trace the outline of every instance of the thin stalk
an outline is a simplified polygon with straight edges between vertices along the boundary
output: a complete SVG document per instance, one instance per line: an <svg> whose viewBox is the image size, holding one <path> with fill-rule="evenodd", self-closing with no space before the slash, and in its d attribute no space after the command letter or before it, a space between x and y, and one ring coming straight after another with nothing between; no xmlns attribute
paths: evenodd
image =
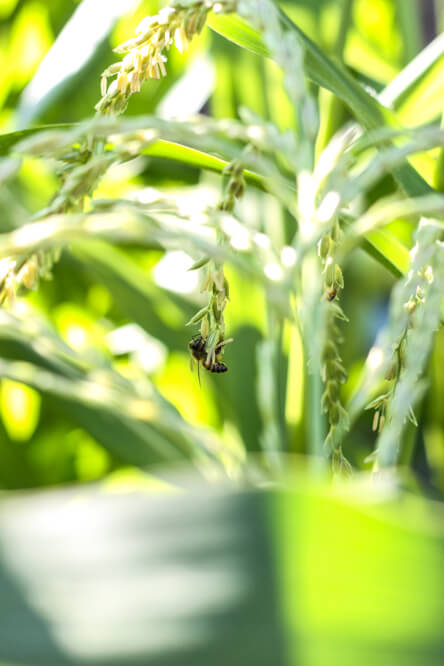
<svg viewBox="0 0 444 666"><path fill-rule="evenodd" d="M404 51L404 63L409 63L415 57L422 47L421 20L418 3L418 0L411 0L407 2L404 0L396 0L396 11L403 38L402 42Z"/></svg>
<svg viewBox="0 0 444 666"><path fill-rule="evenodd" d="M286 434L285 411L284 407L285 403L285 394L282 396L282 392L285 388L283 372L284 370L282 361L283 351L282 352L284 323L282 317L277 314L274 316L274 320L273 353L273 360L274 374L276 381L275 401L276 419L279 428L280 436L280 450L286 451Z"/></svg>
<svg viewBox="0 0 444 666"><path fill-rule="evenodd" d="M277 470L282 469L282 454L284 450L284 435L282 417L280 407L280 368L277 359L281 353L282 329L277 313L272 312L271 307L267 311L268 321L268 337L257 346L257 398L263 424L263 429L261 435L261 446L270 468Z"/></svg>
<svg viewBox="0 0 444 666"><path fill-rule="evenodd" d="M306 377L309 389L308 394L309 429L310 435L309 441L311 457L311 464L313 471L318 474L326 469L327 465L327 459L324 444L326 433L324 420L320 408L323 388L321 378L320 365L317 358L311 365L310 371ZM311 360L315 359L314 353L319 353L319 350L308 342L308 353Z"/></svg>
<svg viewBox="0 0 444 666"><path fill-rule="evenodd" d="M352 16L353 0L342 0L341 12L340 21L334 52L338 57L342 59L348 32L351 22Z"/></svg>
<svg viewBox="0 0 444 666"><path fill-rule="evenodd" d="M324 88L319 88L320 126L316 142L316 147L315 154L317 159L334 135L344 123L346 118L344 102L336 95L332 92ZM353 0L342 0L340 23L333 51L338 58L343 60L343 55L348 32L351 23L352 15Z"/></svg>
<svg viewBox="0 0 444 666"><path fill-rule="evenodd" d="M436 189L440 192L444 192L444 147L441 147L438 156L436 164L435 175L434 180ZM441 117L441 126L444 130L444 108Z"/></svg>
<svg viewBox="0 0 444 666"><path fill-rule="evenodd" d="M318 289L320 269L316 252L312 251L304 260L302 270L302 292L305 293L300 316L301 320L306 371L305 384L308 388L306 395L306 405L308 440L308 451L310 455L311 465L314 473L319 474L327 468L327 453L324 446L325 436L325 421L321 411L321 404L323 387L321 377L321 361L323 341L322 337L325 330L325 318L321 303L320 290Z"/></svg>

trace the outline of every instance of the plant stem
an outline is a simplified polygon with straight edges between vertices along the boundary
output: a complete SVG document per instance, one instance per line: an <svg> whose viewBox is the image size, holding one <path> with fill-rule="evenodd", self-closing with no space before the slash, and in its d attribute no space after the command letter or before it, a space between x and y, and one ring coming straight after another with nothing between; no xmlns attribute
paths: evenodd
<svg viewBox="0 0 444 666"><path fill-rule="evenodd" d="M409 63L417 54L420 50L422 46L422 35L420 9L418 0L411 0L407 2L404 0L396 0L396 12L403 38L404 60L405 64Z"/></svg>
<svg viewBox="0 0 444 666"><path fill-rule="evenodd" d="M351 23L352 14L353 0L342 0L340 23L339 27L334 51L336 55L342 59L349 27Z"/></svg>
<svg viewBox="0 0 444 666"><path fill-rule="evenodd" d="M302 273L302 289L305 293L303 309L301 317L304 352L306 363L307 411L308 450L311 456L311 463L314 473L318 474L325 470L327 463L326 451L324 446L325 434L325 427L324 418L321 411L322 387L321 372L322 338L325 328L325 323L321 303L320 290L315 287L320 284L318 258L314 250L305 258Z"/></svg>

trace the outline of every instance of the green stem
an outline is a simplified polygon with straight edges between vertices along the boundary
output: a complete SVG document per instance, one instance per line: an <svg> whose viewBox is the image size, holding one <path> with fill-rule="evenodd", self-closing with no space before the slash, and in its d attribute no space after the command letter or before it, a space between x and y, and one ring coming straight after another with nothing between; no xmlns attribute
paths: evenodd
<svg viewBox="0 0 444 666"><path fill-rule="evenodd" d="M353 0L342 0L340 23L339 27L334 51L336 55L342 59L349 27L351 23L352 16Z"/></svg>
<svg viewBox="0 0 444 666"><path fill-rule="evenodd" d="M266 456L271 467L280 469L282 461L280 454L285 450L285 415L281 405L282 375L281 359L282 349L283 325L282 319L271 304L267 309L268 338L263 347L263 352L259 357L258 373L262 375L259 381L262 394L259 401L262 407L264 421L263 444Z"/></svg>
<svg viewBox="0 0 444 666"><path fill-rule="evenodd" d="M334 135L344 123L346 119L346 115L344 103L337 95L324 88L319 88L320 127L316 141L316 151L315 149L316 160ZM342 60L349 27L351 23L353 0L342 0L340 23L333 52Z"/></svg>
<svg viewBox="0 0 444 666"><path fill-rule="evenodd" d="M444 146L438 150L439 152L436 164L434 182L435 182L435 186L438 192L444 192ZM441 127L444 128L444 108L441 117Z"/></svg>
<svg viewBox="0 0 444 666"><path fill-rule="evenodd" d="M411 0L407 3L406 0L396 0L396 11L403 38L402 42L404 51L404 62L409 63L417 54L420 51L422 44L421 24L418 0Z"/></svg>
<svg viewBox="0 0 444 666"><path fill-rule="evenodd" d="M327 466L327 454L324 446L325 436L325 420L321 411L321 403L323 387L321 377L321 361L323 341L323 333L325 329L324 313L322 309L320 291L315 287L319 282L319 269L317 253L313 251L305 258L302 268L302 291L305 295L301 317L306 372L305 379L305 384L308 388L306 395L307 432L308 436L308 451L310 455L311 465L315 474L320 474Z"/></svg>
<svg viewBox="0 0 444 666"><path fill-rule="evenodd" d="M276 315L274 345L274 356L273 360L276 383L276 392L275 399L276 419L279 426L280 436L280 447L283 452L287 449L286 440L285 402L285 393L286 387L285 378L283 372L282 353L283 335L284 323L281 316Z"/></svg>

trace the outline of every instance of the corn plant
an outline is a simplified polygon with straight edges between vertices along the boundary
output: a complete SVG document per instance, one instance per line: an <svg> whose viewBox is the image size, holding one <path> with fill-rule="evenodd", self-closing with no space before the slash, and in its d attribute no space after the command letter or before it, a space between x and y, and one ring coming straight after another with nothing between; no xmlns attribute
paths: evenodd
<svg viewBox="0 0 444 666"><path fill-rule="evenodd" d="M193 665L272 666L441 665L443 520L444 460L442 300L444 295L442 82L444 74L444 35L423 47L422 18L434 3L423 0L296 0L279 5L272 0L177 0L160 9L155 2L0 2L0 17L10 16L11 39L0 26L0 121L6 129L0 140L0 665L88 666ZM54 26L65 23L70 4L79 5L38 68L33 59Z"/></svg>
<svg viewBox="0 0 444 666"><path fill-rule="evenodd" d="M285 469L286 452L308 453L313 470L349 475L358 464L351 465L343 448L353 452L353 426L366 410L373 410L374 448L366 469L396 468L404 454L407 421L419 426L415 410L427 394L427 367L440 324L444 281L444 261L441 218L444 210L440 169L444 132L434 123L405 127L397 109L407 106L426 77L437 77L444 59L442 38L419 54L393 82L378 92L359 82L342 63L319 48L272 0L180 0L143 19L134 34L116 48L117 60L102 73L95 116L76 124L42 126L2 135L2 179L12 188L22 159L43 160L59 181L47 205L28 216L16 214L10 230L0 235L1 337L6 350L1 361L1 376L53 397L77 424L115 455L137 466L187 459L223 474L243 474L249 451L261 451L264 468L273 474ZM106 286L124 301L115 303L144 328L162 339L162 329L152 310L145 275L118 250L127 246L166 251L185 251L195 260L189 270L199 273L202 297L194 310L189 302L175 303L186 314L180 336L182 352L190 352L202 375L202 394L211 383L216 402L237 413L237 436L189 423L136 364L127 377L105 352L90 358L72 350L36 312L19 306L28 291L37 290L55 271L63 251L102 275ZM168 75L168 60L173 49L183 52L207 26L232 42L278 64L289 111L287 128L244 106L231 118L202 115L177 119L125 114L128 104L146 87ZM348 385L348 371L342 352L350 315L345 306L348 266L363 249L397 278L391 293L388 314L351 389ZM112 169L129 167L143 155L159 157L220 174L220 192L213 202L199 207L200 185L195 185L193 211L187 210L170 193L133 188L125 197L101 197L95 193ZM230 309L242 307L230 286L230 274L240 275L262 299L263 335L246 354L229 325ZM242 383L253 363L256 400L255 441L242 442ZM335 52L341 57L350 13L350 3L344 3ZM413 229L410 252L391 229L396 220ZM299 401L300 426L296 433L286 417L294 399ZM290 382L295 362L304 390L295 394ZM349 114L345 123L337 122L338 105ZM388 191L380 193L382 180L389 183ZM185 385L196 380L191 374L182 380ZM269 209L269 220L256 211ZM328 90L329 104L321 103Z"/></svg>

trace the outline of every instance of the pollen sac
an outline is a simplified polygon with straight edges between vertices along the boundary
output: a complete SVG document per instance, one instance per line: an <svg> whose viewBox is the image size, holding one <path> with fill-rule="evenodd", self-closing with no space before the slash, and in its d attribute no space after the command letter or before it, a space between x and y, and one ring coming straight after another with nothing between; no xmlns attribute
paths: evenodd
<svg viewBox="0 0 444 666"><path fill-rule="evenodd" d="M326 260L330 252L332 243L331 244L331 239L329 235L327 234L319 241L318 246L318 253L320 258L324 261Z"/></svg>

